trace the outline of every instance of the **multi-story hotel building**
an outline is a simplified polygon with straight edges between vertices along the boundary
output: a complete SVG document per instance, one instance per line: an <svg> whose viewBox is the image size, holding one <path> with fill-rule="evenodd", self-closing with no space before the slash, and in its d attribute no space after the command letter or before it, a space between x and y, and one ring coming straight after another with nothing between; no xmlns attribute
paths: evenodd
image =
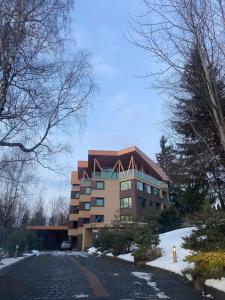
<svg viewBox="0 0 225 300"><path fill-rule="evenodd" d="M93 238L101 227L110 225L117 214L125 221L130 221L147 217L151 209L158 213L169 205L168 185L169 179L159 166L158 166L138 148L134 146L118 151L110 151L88 150L88 161L78 161L77 171L73 171L71 175L71 183L72 187L71 194L68 235L74 247L85 250L84 249L92 245Z"/></svg>

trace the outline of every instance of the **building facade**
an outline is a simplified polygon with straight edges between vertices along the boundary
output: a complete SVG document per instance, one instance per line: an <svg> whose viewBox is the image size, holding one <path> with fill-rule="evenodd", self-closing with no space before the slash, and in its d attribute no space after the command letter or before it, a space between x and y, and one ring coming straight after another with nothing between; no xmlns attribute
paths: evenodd
<svg viewBox="0 0 225 300"><path fill-rule="evenodd" d="M72 241L73 247L83 250L92 245L93 237L98 234L99 227L107 226L112 226L112 221L118 214L123 221L142 220L149 215L150 210L154 210L156 214L169 205L168 184L169 180L165 173L148 157L139 149L134 146L122 150L114 151L88 150L88 161L78 161L77 171L73 171L71 175L71 195L68 232L69 239Z"/></svg>

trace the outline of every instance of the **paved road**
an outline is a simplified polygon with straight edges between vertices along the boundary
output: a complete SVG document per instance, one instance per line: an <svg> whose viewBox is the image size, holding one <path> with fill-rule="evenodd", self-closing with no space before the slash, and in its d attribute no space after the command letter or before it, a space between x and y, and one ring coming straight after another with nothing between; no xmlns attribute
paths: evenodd
<svg viewBox="0 0 225 300"><path fill-rule="evenodd" d="M128 300L133 299L147 299L196 300L205 299L186 285L181 278L173 274L156 269L147 267L137 267L129 263L109 258L95 257L78 252L74 255L69 255L69 253L53 252L45 253L39 256L26 259L0 271L0 300L7 300L71 300L83 298L94 299L105 299L109 300L114 299Z"/></svg>

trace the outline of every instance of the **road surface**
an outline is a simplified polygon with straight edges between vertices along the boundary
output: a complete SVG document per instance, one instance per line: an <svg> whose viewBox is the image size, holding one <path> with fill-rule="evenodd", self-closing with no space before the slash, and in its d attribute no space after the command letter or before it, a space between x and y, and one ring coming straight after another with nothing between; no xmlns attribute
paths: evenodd
<svg viewBox="0 0 225 300"><path fill-rule="evenodd" d="M132 299L149 299L194 300L206 299L186 285L180 277L174 274L154 268L144 267L137 267L132 264L114 259L105 257L97 257L79 252L54 252L44 252L39 256L28 258L0 271L0 300L7 300L71 300L83 298L84 299L108 299L106 300L117 299L125 300Z"/></svg>

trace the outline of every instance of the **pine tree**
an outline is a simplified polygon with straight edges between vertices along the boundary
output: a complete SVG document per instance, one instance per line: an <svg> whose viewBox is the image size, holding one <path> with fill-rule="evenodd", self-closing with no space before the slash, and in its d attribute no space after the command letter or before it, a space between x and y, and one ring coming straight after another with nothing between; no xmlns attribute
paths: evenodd
<svg viewBox="0 0 225 300"><path fill-rule="evenodd" d="M188 62L185 67L180 88L182 89L183 93L182 97L177 97L175 106L173 108L173 114L172 126L179 138L176 149L179 157L178 164L183 173L184 184L190 188L197 190L201 193L206 192L211 195L208 196L215 199L213 201L219 200L221 206L225 211L225 192L224 188L225 178L225 155L221 148L217 130L213 117L212 108L208 93L207 84L198 51L193 48ZM225 115L225 83L218 79L219 72L212 66L207 67L213 73L216 80L215 84L220 102Z"/></svg>

